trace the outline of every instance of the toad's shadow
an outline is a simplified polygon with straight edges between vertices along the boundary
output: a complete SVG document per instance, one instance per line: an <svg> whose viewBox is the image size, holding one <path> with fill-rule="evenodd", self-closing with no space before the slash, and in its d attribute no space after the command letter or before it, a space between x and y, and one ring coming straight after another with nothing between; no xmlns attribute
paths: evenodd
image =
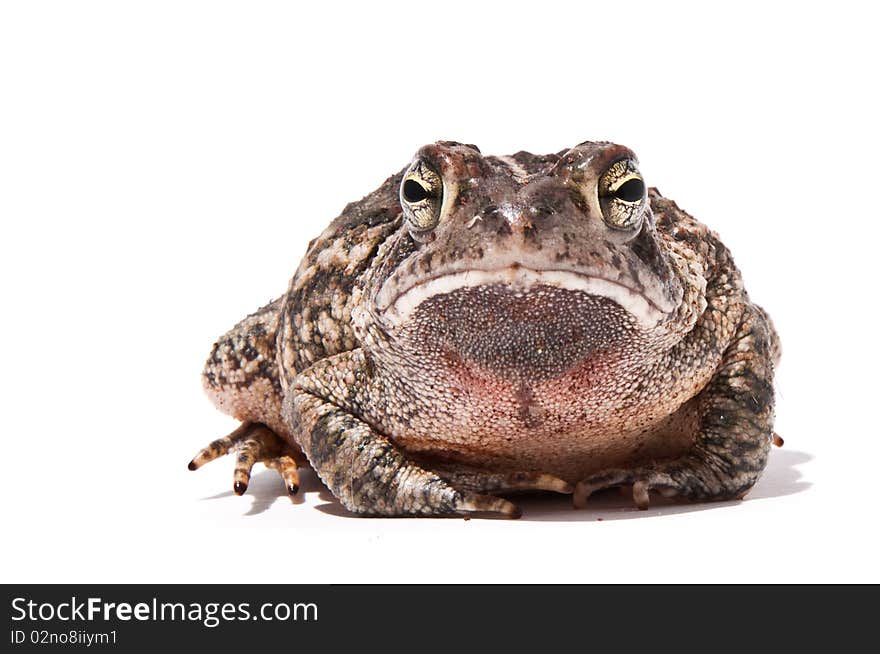
<svg viewBox="0 0 880 654"><path fill-rule="evenodd" d="M707 510L715 510L740 506L740 501L718 502L686 503L664 498L658 494L651 494L651 506L645 511L637 510L628 494L613 489L592 495L586 509L573 510L570 496L553 494L522 495L512 498L523 510L523 521L606 521L638 518L642 519ZM806 490L812 485L802 479L797 467L813 459L810 454L795 450L784 449L772 451L766 471L746 499L750 502L792 495ZM275 502L287 500L287 494L276 471L264 470L253 474L245 497L251 497L252 503L245 515L256 515L267 511ZM300 493L289 500L302 504L304 495L314 493L326 503L316 507L320 512L341 517L357 517L341 506L312 470L304 469L300 471ZM217 499L233 496L232 490L202 499Z"/></svg>
<svg viewBox="0 0 880 654"><path fill-rule="evenodd" d="M311 469L303 469L299 470L300 490L295 496L289 496L279 475L276 471L267 469L253 472L246 493L242 499L250 498L251 502L249 509L243 515L252 516L264 513L277 502L289 502L295 504L302 504L306 494L317 493L319 498L326 502L336 504L336 500ZM235 496L233 491L226 491L201 499L205 500L221 499ZM344 514L344 509L339 508Z"/></svg>

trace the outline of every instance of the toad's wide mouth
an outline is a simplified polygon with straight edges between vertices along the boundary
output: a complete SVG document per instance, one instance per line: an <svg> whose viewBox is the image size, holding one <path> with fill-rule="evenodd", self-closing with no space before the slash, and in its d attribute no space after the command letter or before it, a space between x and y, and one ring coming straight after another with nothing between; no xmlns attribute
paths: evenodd
<svg viewBox="0 0 880 654"><path fill-rule="evenodd" d="M635 289L624 283L569 270L539 270L516 266L493 270L465 270L430 277L395 294L387 287L381 290L376 299L376 306L386 321L393 325L405 324L420 305L429 299L467 288L504 286L513 293L527 293L531 288L546 287L579 292L592 296L611 300L633 316L642 328L653 328L671 313L676 306L664 298L650 298L644 291Z"/></svg>

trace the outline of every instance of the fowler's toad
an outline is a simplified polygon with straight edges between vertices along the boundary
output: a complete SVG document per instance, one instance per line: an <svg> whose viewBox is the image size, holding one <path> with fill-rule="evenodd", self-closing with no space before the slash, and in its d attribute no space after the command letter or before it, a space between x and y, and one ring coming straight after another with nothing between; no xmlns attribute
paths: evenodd
<svg viewBox="0 0 880 654"><path fill-rule="evenodd" d="M499 495L523 489L574 493L578 505L597 489L631 484L636 504L647 507L650 490L694 500L742 498L765 468L773 433L773 371L779 355L778 339L766 312L750 301L728 250L710 230L644 184L632 151L610 143L586 142L557 155L483 156L475 146L441 142L421 148L412 163L359 202L351 203L310 246L286 293L239 323L216 343L204 372L205 387L218 407L243 422L238 430L203 449L190 464L191 470L232 450L237 451L234 490L244 493L252 466L259 461L279 470L292 494L298 490L297 468L309 463L347 509L360 514L430 516L490 512L516 517L520 509Z"/></svg>

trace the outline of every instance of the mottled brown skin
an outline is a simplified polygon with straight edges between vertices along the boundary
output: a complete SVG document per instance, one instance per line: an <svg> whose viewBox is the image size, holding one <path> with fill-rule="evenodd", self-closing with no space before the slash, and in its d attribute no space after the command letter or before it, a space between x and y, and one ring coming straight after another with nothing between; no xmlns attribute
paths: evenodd
<svg viewBox="0 0 880 654"><path fill-rule="evenodd" d="M190 464L191 470L234 449L237 453L234 490L244 493L252 465L259 460L279 470L292 494L298 487L296 468L309 463L346 508L358 514L432 516L486 512L518 517L519 509L501 495L526 489L573 493L579 506L596 490L631 484L637 505L647 507L650 490L691 500L722 500L742 497L761 476L773 437L773 371L779 357L778 338L766 313L750 301L728 250L716 235L653 189L645 190L633 153L619 145L587 142L555 155L484 156L473 146L442 142L421 149L411 166L344 211L309 248L286 293L233 328L215 346L204 371L205 388L220 409L242 421L242 428L204 449Z"/></svg>

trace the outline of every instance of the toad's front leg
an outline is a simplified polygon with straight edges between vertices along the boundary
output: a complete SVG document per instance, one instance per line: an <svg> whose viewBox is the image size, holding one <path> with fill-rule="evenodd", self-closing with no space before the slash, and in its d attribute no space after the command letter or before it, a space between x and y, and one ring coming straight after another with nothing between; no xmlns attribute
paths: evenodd
<svg viewBox="0 0 880 654"><path fill-rule="evenodd" d="M610 487L632 485L634 502L643 509L648 507L650 490L655 490L666 496L676 496L695 501L741 499L757 481L766 466L771 442L781 443L781 439L773 433L774 395L772 384L775 360L778 356L778 341L772 326L760 309L752 308L747 313L734 340L725 352L721 365L709 383L695 399L698 415L698 429L692 449L679 458L628 469L612 469L599 472L577 484L574 496L575 506L582 506L593 492Z"/></svg>
<svg viewBox="0 0 880 654"><path fill-rule="evenodd" d="M517 518L521 515L520 509L506 499L461 490L433 472L417 465L387 437L356 414L356 407L362 403L368 367L362 350L355 350L325 359L299 374L285 401L284 415L291 425L304 452L319 476L347 509L358 514L376 516L443 516L485 513Z"/></svg>

